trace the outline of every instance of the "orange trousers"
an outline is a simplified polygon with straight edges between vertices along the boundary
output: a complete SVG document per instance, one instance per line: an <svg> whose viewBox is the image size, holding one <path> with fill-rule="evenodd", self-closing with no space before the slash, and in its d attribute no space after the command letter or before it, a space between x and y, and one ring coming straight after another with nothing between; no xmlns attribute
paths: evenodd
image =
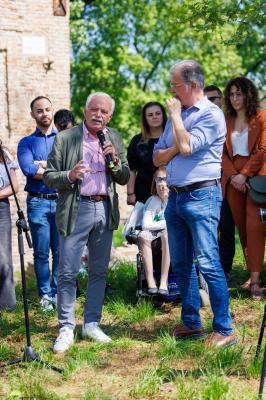
<svg viewBox="0 0 266 400"><path fill-rule="evenodd" d="M261 223L259 215L259 206L252 201L247 192L243 193L237 190L228 182L226 189L226 197L231 209L234 221L238 229L240 240L245 258L246 258L247 266L250 272L262 272L263 266L265 247L266 223ZM241 171L241 169L247 161L248 157L236 156L234 159L234 165L237 171ZM266 208L266 204L260 207Z"/></svg>

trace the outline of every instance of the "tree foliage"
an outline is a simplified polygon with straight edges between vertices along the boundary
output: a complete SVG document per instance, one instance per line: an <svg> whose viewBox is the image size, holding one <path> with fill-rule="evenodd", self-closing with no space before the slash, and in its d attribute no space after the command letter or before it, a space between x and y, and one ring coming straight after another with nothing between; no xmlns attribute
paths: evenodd
<svg viewBox="0 0 266 400"><path fill-rule="evenodd" d="M117 106L112 122L124 135L127 140L139 131L139 117L141 108L146 101L157 100L164 102L168 95L169 68L176 61L187 58L193 58L202 64L205 70L206 84L216 84L222 88L230 77L240 74L250 73L255 77L262 73L264 60L261 45L265 44L264 17L261 12L262 3L257 0L248 1L226 0L114 0L99 0L87 2L83 0L77 0L71 3L71 35L73 56L72 67L72 106L76 115L81 117L87 95L93 91L105 91L115 98Z"/></svg>

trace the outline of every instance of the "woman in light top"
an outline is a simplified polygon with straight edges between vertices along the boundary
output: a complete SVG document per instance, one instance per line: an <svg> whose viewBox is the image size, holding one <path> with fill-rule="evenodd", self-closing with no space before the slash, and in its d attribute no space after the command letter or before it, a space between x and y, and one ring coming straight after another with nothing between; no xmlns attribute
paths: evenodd
<svg viewBox="0 0 266 400"><path fill-rule="evenodd" d="M154 174L153 178L151 191L152 195L145 203L144 208L142 226L142 231L140 235L140 243L144 264L145 272L148 288L147 293L153 295L157 294L164 295L168 295L168 276L170 261L166 223L164 217L164 213L167 203L169 190L166 184L166 171L164 167L160 167ZM159 237L161 238L161 249L162 253L161 272L159 288L157 287L153 272L152 241Z"/></svg>
<svg viewBox="0 0 266 400"><path fill-rule="evenodd" d="M11 220L9 197L13 194L12 190L1 154L0 155L0 310L11 310L16 306L16 301L13 277L12 252ZM18 169L18 165L6 149L2 148L14 189L17 193L19 187L15 170Z"/></svg>
<svg viewBox="0 0 266 400"><path fill-rule="evenodd" d="M249 195L248 179L256 175L266 175L266 110L259 110L258 92L253 83L248 79L244 77L237 77L229 81L225 89L225 106L227 129L226 141L225 143L222 164L223 173L222 178L223 193L229 203L235 223L238 229L241 244L250 275L250 281L249 285L251 298L256 299L262 299L262 291L260 279L260 274L262 270L264 257L266 225L260 221L258 208L265 205L259 206L252 201Z"/></svg>

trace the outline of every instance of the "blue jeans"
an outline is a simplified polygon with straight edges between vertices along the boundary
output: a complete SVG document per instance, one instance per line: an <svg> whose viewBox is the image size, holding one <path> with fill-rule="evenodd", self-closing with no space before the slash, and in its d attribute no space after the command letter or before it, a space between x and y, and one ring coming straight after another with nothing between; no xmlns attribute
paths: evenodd
<svg viewBox="0 0 266 400"><path fill-rule="evenodd" d="M168 203L165 213L169 242L170 255L173 268L179 282L182 301L182 312L181 317L183 324L189 328L199 328L202 326L199 312L200 310L200 298L197 273L193 260L195 256L200 270L208 285L210 299L212 310L214 315L213 324L214 331L226 336L232 333L232 323L229 311L229 297L227 285L224 273L220 263L219 254L217 233L222 199L220 185L214 185L214 186L198 189L191 192L184 192L177 194L170 192Z"/></svg>
<svg viewBox="0 0 266 400"><path fill-rule="evenodd" d="M27 214L32 238L34 255L34 267L36 275L39 295L42 296L46 294L53 297L57 291L57 281L59 261L59 237L55 221L56 201L52 200L42 199L35 197L27 196ZM52 253L52 273L50 277L49 260L50 248Z"/></svg>

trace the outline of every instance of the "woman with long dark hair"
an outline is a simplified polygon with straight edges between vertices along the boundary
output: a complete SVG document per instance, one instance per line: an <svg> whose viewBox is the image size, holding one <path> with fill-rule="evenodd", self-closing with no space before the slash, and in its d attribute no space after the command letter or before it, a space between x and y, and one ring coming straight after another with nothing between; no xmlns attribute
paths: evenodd
<svg viewBox="0 0 266 400"><path fill-rule="evenodd" d="M12 190L5 167L3 158L2 158L0 153L0 239L1 237L0 244L0 310L11 310L16 306L16 301L13 277L12 252L11 220L9 197L13 194ZM3 149L5 159L10 175L14 189L17 192L19 188L15 170L18 169L18 165L13 159L9 152L5 149Z"/></svg>
<svg viewBox="0 0 266 400"><path fill-rule="evenodd" d="M127 203L134 206L137 201L144 203L150 196L150 191L153 177L156 167L154 166L152 158L154 145L158 142L159 138L163 131L167 120L165 109L159 102L149 102L144 105L141 114L141 133L133 137L129 145L127 154L130 170L130 178L127 187Z"/></svg>
<svg viewBox="0 0 266 400"><path fill-rule="evenodd" d="M227 129L226 141L224 148L222 167L223 171L222 180L222 184L224 195L228 201L232 212L235 223L238 229L241 244L250 274L250 282L249 286L252 299L261 299L263 295L260 279L260 275L263 267L266 228L259 218L258 205L253 202L249 195L249 189L248 180L255 175L266 175L266 110L259 110L258 92L254 84L248 79L244 77L237 77L229 81L225 89L225 106Z"/></svg>

